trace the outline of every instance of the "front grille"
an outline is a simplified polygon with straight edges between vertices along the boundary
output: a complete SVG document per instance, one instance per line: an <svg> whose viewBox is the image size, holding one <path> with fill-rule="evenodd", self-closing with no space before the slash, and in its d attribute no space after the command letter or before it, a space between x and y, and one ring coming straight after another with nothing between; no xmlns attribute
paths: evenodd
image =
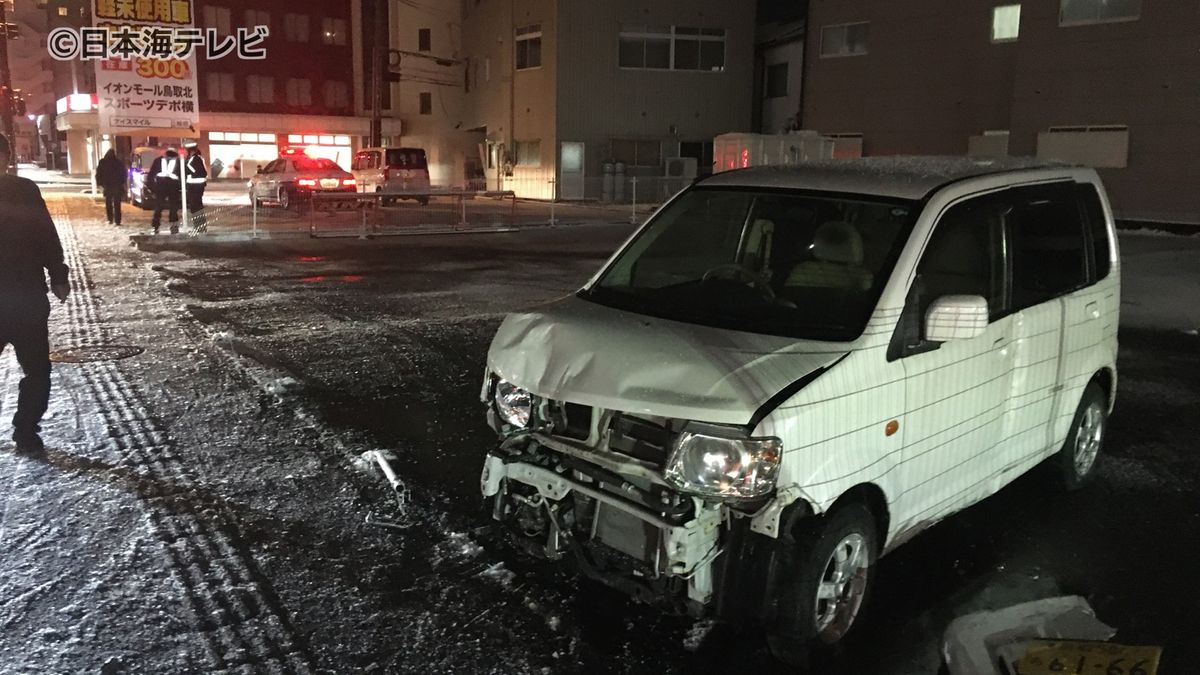
<svg viewBox="0 0 1200 675"><path fill-rule="evenodd" d="M611 423L609 445L610 449L653 464L660 468L665 465L674 435L670 428L642 419L619 414L614 416Z"/></svg>

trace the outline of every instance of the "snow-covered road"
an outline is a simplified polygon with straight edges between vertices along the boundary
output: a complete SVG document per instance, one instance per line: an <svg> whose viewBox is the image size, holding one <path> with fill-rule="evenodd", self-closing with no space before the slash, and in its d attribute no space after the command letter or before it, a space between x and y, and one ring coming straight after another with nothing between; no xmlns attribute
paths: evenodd
<svg viewBox="0 0 1200 675"><path fill-rule="evenodd" d="M627 226L600 225L497 235L379 241L167 242L158 254L134 250L122 232L101 225L91 200L50 198L75 270L78 293L52 315L54 346L137 344L147 352L122 362L56 366L46 462L19 457L0 447L0 672L333 672L659 673L771 671L761 637L728 627L665 617L496 547L477 512L478 460L492 441L476 401L485 347L503 312L544 301L578 286L630 230ZM1065 498L1040 474L1024 478L994 498L941 524L882 561L881 582L863 634L870 647L848 655L836 672L890 675L933 672L940 629L961 611L1067 592L1086 595L1123 641L1166 645L1165 672L1200 655L1189 629L1196 619L1190 570L1200 566L1200 459L1191 452L1200 424L1192 413L1200 394L1200 318L1180 296L1200 284L1200 239L1124 236L1125 286L1120 397L1099 482L1087 491ZM408 492L402 508L365 454L378 449L388 452ZM11 413L19 371L9 352L0 359L0 416ZM366 525L367 516L400 524L401 529Z"/></svg>

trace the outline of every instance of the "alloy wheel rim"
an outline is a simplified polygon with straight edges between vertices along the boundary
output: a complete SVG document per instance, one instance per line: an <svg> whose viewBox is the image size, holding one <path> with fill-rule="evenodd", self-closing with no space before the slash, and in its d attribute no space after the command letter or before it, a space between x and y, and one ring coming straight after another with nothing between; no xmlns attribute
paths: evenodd
<svg viewBox="0 0 1200 675"><path fill-rule="evenodd" d="M847 632L855 619L865 596L869 564L866 540L862 535L855 533L846 536L836 546L823 568L817 587L814 611L815 625L818 633L828 642L836 641Z"/></svg>
<svg viewBox="0 0 1200 675"><path fill-rule="evenodd" d="M1103 414L1098 404L1093 402L1086 409L1076 434L1075 443L1075 454L1074 461L1076 474L1081 477L1087 475L1092 469L1094 465L1103 440L1104 426Z"/></svg>

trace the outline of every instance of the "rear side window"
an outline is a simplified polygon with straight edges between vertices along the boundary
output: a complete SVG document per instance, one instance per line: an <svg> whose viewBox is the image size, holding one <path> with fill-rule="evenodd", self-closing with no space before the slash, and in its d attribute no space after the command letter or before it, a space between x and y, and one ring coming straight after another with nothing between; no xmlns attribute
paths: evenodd
<svg viewBox="0 0 1200 675"><path fill-rule="evenodd" d="M426 158L424 151L417 149L391 149L387 151L387 164L389 168L400 169L418 170L427 168Z"/></svg>
<svg viewBox="0 0 1200 675"><path fill-rule="evenodd" d="M1018 188L1008 192L1013 201L1007 219L1011 245L1013 306L1018 310L1038 304L1085 286L1088 282L1088 263L1092 253L1087 245L1082 215L1071 184L1061 184L1042 187Z"/></svg>
<svg viewBox="0 0 1200 675"><path fill-rule="evenodd" d="M1105 278L1111 270L1111 245L1105 213L1096 187L1091 184L1080 184L1077 189L1083 208L1091 238L1091 255L1095 281Z"/></svg>

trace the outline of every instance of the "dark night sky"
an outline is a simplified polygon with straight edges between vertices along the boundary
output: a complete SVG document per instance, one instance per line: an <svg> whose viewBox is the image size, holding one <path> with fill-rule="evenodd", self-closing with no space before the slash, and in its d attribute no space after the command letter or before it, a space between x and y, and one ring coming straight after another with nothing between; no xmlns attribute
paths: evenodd
<svg viewBox="0 0 1200 675"><path fill-rule="evenodd" d="M758 22L763 23L790 19L803 18L806 14L808 0L758 0Z"/></svg>

